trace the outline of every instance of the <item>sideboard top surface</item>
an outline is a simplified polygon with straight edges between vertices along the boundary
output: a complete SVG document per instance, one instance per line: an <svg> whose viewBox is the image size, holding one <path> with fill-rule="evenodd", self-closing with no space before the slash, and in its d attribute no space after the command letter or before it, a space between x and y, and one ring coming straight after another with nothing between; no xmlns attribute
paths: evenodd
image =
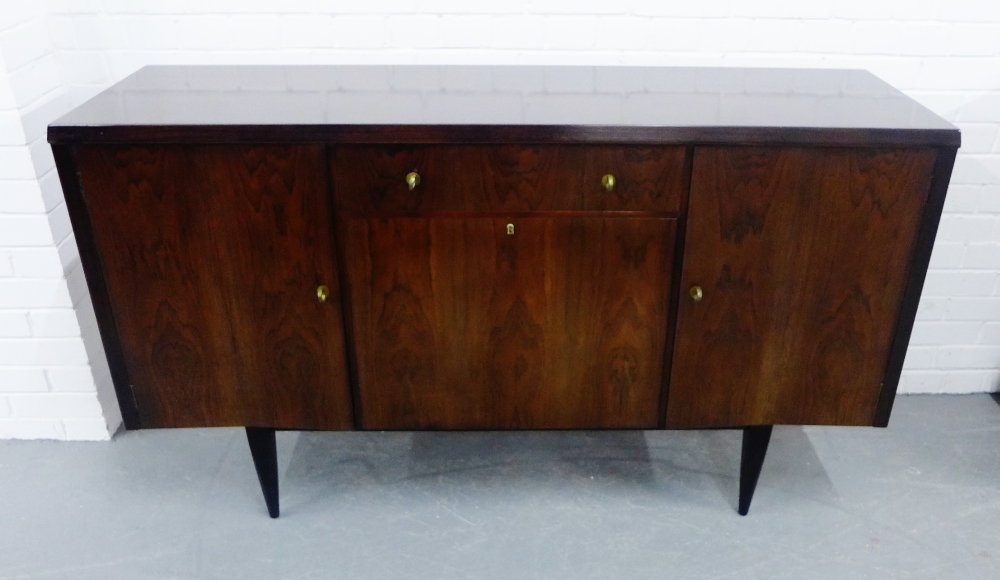
<svg viewBox="0 0 1000 580"><path fill-rule="evenodd" d="M958 147L961 135L953 125L867 71L824 69L704 68L589 66L371 66L367 65L261 66L146 66L49 125L50 143L138 142L292 142L315 141L350 143L794 143L828 145L928 145Z"/></svg>

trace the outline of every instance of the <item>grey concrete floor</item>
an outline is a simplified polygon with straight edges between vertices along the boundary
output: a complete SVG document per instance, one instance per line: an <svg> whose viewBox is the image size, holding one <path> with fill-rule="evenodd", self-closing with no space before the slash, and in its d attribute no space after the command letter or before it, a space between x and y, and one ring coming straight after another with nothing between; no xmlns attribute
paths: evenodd
<svg viewBox="0 0 1000 580"><path fill-rule="evenodd" d="M776 427L750 515L742 519L735 511L740 440L738 432L356 433L280 433L282 518L268 519L242 429L128 432L109 443L0 442L0 579L232 578L483 579L611 579L1000 578L1000 406L988 395L899 397L889 429Z"/></svg>

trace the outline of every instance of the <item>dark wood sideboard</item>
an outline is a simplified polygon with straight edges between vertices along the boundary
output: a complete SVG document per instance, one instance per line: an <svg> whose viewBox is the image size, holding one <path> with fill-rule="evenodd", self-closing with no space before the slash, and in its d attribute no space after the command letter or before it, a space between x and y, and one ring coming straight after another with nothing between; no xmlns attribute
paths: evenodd
<svg viewBox="0 0 1000 580"><path fill-rule="evenodd" d="M960 136L956 128L865 71L701 68L443 66L145 67L50 125L49 134L126 428L244 426L271 517L279 514L274 430L667 429L736 428L744 430L739 512L746 515L774 424L887 426Z"/></svg>

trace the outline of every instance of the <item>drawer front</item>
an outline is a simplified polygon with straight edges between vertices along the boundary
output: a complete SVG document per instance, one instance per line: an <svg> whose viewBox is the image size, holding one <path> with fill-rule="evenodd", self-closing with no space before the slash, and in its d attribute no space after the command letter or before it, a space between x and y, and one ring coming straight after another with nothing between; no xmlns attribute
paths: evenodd
<svg viewBox="0 0 1000 580"><path fill-rule="evenodd" d="M658 425L676 220L666 218L601 216L498 218L439 217L346 218L339 221L349 259L346 269L352 315L362 429L497 429L654 428Z"/></svg>
<svg viewBox="0 0 1000 580"><path fill-rule="evenodd" d="M347 212L372 215L402 215L435 212L634 211L676 214L686 188L685 165L687 148L680 146L438 146L434 145L400 146L337 146L331 150L331 170L338 208ZM408 183L407 177L412 172L420 177ZM613 176L613 183L607 182L606 175Z"/></svg>

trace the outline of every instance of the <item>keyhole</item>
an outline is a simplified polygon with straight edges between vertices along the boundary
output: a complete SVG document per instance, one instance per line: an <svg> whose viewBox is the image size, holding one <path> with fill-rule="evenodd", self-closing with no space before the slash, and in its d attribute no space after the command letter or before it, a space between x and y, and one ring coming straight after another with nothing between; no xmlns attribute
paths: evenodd
<svg viewBox="0 0 1000 580"><path fill-rule="evenodd" d="M514 235L514 224L510 223L508 224L507 225L507 234L510 235Z"/></svg>

